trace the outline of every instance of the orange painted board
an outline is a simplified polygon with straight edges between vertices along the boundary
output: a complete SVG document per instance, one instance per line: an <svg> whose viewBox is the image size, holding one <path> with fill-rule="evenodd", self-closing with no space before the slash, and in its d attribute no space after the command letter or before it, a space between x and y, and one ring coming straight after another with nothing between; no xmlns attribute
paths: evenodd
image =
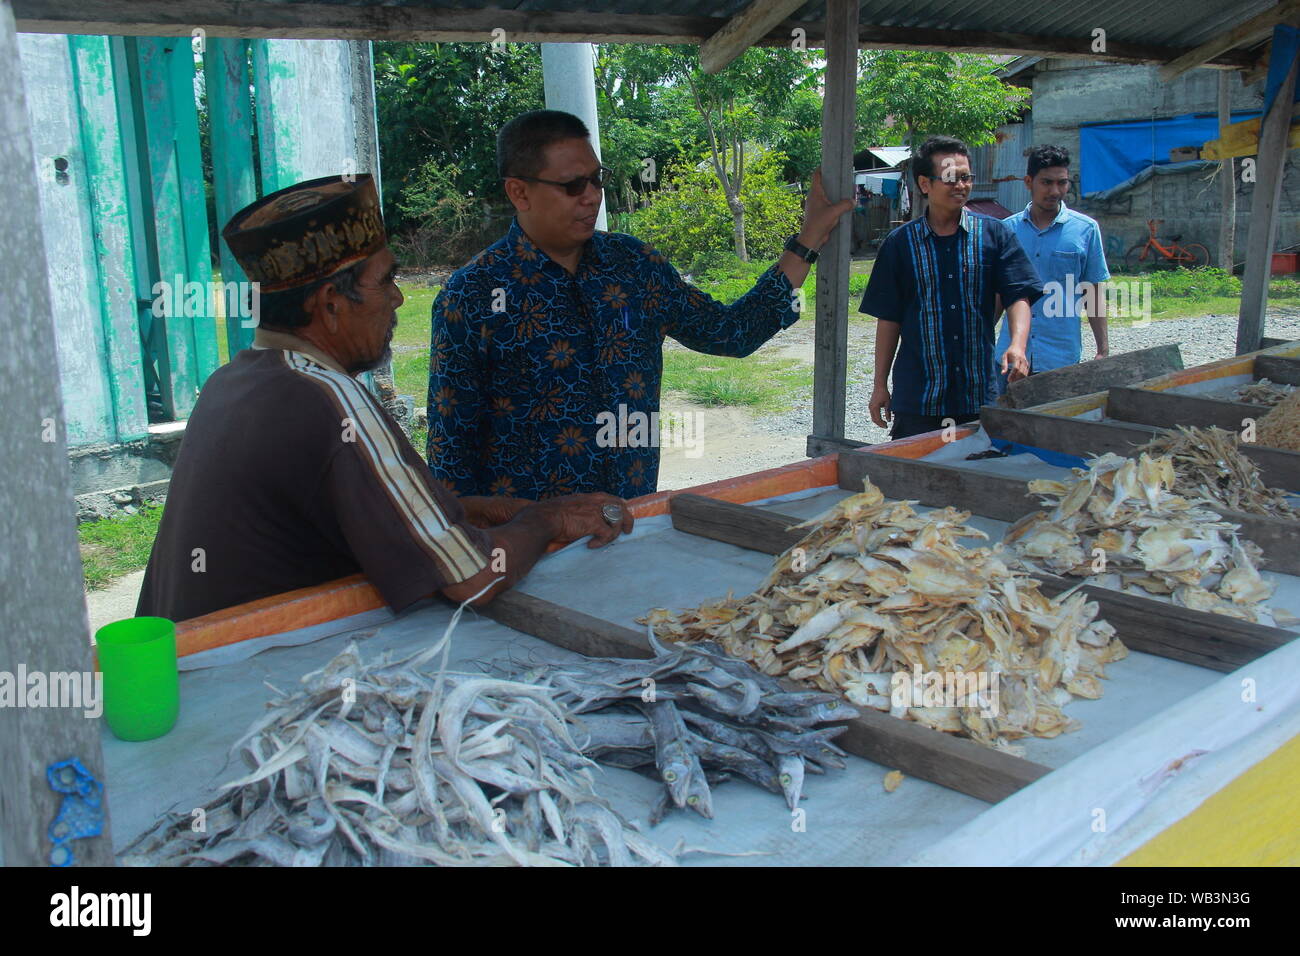
<svg viewBox="0 0 1300 956"><path fill-rule="evenodd" d="M926 433L868 447L871 453L906 459L921 459L950 442L942 437L943 429ZM969 428L960 428L954 432L954 436L950 441L956 441L974 434L977 429Z"/></svg>

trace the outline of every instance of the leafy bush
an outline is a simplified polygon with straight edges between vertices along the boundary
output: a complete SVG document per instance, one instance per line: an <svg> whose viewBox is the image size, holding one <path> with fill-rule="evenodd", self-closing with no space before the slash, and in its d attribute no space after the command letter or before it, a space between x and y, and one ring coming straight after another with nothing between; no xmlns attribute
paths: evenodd
<svg viewBox="0 0 1300 956"><path fill-rule="evenodd" d="M1188 298L1194 301L1202 301L1219 296L1239 296L1241 292L1241 279L1219 268L1206 267L1194 269L1175 269L1154 272L1142 278L1152 283L1152 294L1157 297L1169 297Z"/></svg>
<svg viewBox="0 0 1300 956"><path fill-rule="evenodd" d="M647 207L629 216L634 234L659 248L679 269L695 274L724 265L729 257L735 260L733 218L722 189L710 166L676 165L665 175L664 186ZM802 210L801 197L781 183L778 174L786 160L784 155L772 149L748 161L741 187L747 250L751 259L768 265L780 255L786 239L799 230Z"/></svg>
<svg viewBox="0 0 1300 956"><path fill-rule="evenodd" d="M459 167L430 159L417 170L399 194L397 205L405 221L412 224L392 238L391 244L400 266L411 268L441 265L460 266L477 252L501 236L512 213L468 195L460 184L462 173Z"/></svg>
<svg viewBox="0 0 1300 956"><path fill-rule="evenodd" d="M726 256L718 256L714 265L695 276L695 282L700 288L714 298L726 304L730 304L750 290L758 278L771 264L772 260L743 262L732 253ZM864 273L851 273L849 279L849 291L852 296L862 296L870 276ZM803 286L806 301L811 309L815 299L817 266L813 264Z"/></svg>
<svg viewBox="0 0 1300 956"><path fill-rule="evenodd" d="M1279 298L1300 298L1300 280L1292 278L1276 278L1270 281L1269 296Z"/></svg>

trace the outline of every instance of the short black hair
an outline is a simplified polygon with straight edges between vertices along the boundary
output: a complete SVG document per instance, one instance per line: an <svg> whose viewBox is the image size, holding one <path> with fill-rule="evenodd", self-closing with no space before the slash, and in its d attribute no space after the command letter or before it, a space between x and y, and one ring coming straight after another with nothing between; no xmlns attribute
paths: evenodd
<svg viewBox="0 0 1300 956"><path fill-rule="evenodd" d="M567 112L552 110L536 110L522 114L505 124L497 135L497 164L500 178L517 177L534 177L546 167L545 150L554 142L574 138L590 139L589 130L580 118Z"/></svg>
<svg viewBox="0 0 1300 956"><path fill-rule="evenodd" d="M363 295L356 291L355 284L368 260L364 259L327 277L307 285L271 293L259 293L257 317L259 327L286 330L304 327L310 323L311 317L305 310L306 302L315 291L328 284L333 284L339 294L355 302L363 301ZM245 315L252 314L248 303L244 303Z"/></svg>
<svg viewBox="0 0 1300 956"><path fill-rule="evenodd" d="M970 158L969 147L962 141L950 136L933 136L921 144L913 163L913 174L918 186L920 176L935 178L933 156L937 154L955 154Z"/></svg>
<svg viewBox="0 0 1300 956"><path fill-rule="evenodd" d="M1068 167L1070 163L1069 152L1063 147L1052 145L1039 145L1031 149L1028 155L1027 175L1032 178L1043 169L1057 166Z"/></svg>

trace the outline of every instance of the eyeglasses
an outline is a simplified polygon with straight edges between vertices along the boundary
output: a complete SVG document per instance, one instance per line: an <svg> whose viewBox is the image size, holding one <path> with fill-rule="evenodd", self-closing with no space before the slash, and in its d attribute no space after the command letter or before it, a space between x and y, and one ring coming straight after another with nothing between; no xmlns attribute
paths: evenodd
<svg viewBox="0 0 1300 956"><path fill-rule="evenodd" d="M970 185L975 181L975 177L970 174L964 174L957 176L946 176L942 175L930 178L935 181L940 181L952 185Z"/></svg>
<svg viewBox="0 0 1300 956"><path fill-rule="evenodd" d="M566 182L562 182L527 176L518 176L506 177L547 184L563 188L567 195L575 197L581 195L585 192L588 182L598 189L602 189L612 181L613 171L603 166L593 176L581 176Z"/></svg>

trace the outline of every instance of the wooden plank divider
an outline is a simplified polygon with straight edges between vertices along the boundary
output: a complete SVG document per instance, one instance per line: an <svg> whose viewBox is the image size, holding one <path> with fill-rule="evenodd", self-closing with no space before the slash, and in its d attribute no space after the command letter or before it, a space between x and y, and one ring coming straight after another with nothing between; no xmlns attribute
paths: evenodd
<svg viewBox="0 0 1300 956"><path fill-rule="evenodd" d="M1016 410L986 406L981 411L981 420L989 435L1033 447L1087 457L1112 452L1129 457L1136 456L1141 445L1162 434L1166 430L1152 425L1114 421L1088 421L1024 410ZM1262 480L1269 486L1300 493L1300 453L1253 444L1242 443L1241 452L1259 467ZM1249 406L1258 417L1264 411L1258 406ZM1143 392L1155 397L1157 392Z"/></svg>
<svg viewBox="0 0 1300 956"><path fill-rule="evenodd" d="M1240 432L1244 427L1244 419L1257 419L1267 411L1265 407L1257 404L1208 398L1203 396L1127 387L1113 387L1109 389L1106 410L1107 417L1121 421L1150 425L1162 428L1173 428L1177 426L1216 427L1233 432Z"/></svg>
<svg viewBox="0 0 1300 956"><path fill-rule="evenodd" d="M1300 385L1300 358L1270 355L1260 355L1255 358L1253 370L1254 379L1266 378L1275 383L1281 384Z"/></svg>

